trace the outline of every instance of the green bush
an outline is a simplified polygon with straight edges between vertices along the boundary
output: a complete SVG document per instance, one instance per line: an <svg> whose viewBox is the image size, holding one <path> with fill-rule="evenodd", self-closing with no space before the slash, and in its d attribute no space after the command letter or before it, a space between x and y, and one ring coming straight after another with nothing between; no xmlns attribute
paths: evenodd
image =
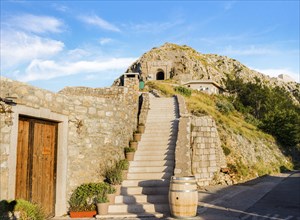
<svg viewBox="0 0 300 220"><path fill-rule="evenodd" d="M15 207L14 212L20 212L20 220L29 220L27 219L34 220L42 220L46 219L45 213L43 212L42 208L38 205L22 199L18 199Z"/></svg>
<svg viewBox="0 0 300 220"><path fill-rule="evenodd" d="M123 180L122 177L122 170L115 165L111 167L106 169L105 174L105 181L110 184L114 185L118 185L121 184L122 180Z"/></svg>
<svg viewBox="0 0 300 220"><path fill-rule="evenodd" d="M227 146L223 145L222 146L223 151L226 157L227 156L231 153L231 151Z"/></svg>
<svg viewBox="0 0 300 220"><path fill-rule="evenodd" d="M69 210L72 211L91 211L96 210L95 201L95 200L99 199L100 200L104 200L107 193L107 190L109 186L107 183L101 182L99 183L89 183L83 184L76 188L73 192L69 200L69 204L70 206Z"/></svg>
<svg viewBox="0 0 300 220"><path fill-rule="evenodd" d="M234 110L234 106L229 102L225 100L218 100L216 103L216 109L220 112L226 114L228 114Z"/></svg>
<svg viewBox="0 0 300 220"><path fill-rule="evenodd" d="M176 92L184 96L189 97L191 96L192 92L192 90L188 88L182 86L178 86L174 88L175 92Z"/></svg>
<svg viewBox="0 0 300 220"><path fill-rule="evenodd" d="M120 160L116 162L116 167L122 170L128 170L129 166L129 164L128 160L124 159L122 160Z"/></svg>
<svg viewBox="0 0 300 220"><path fill-rule="evenodd" d="M125 147L124 150L125 153L131 152L135 152L136 150L134 148L130 147Z"/></svg>

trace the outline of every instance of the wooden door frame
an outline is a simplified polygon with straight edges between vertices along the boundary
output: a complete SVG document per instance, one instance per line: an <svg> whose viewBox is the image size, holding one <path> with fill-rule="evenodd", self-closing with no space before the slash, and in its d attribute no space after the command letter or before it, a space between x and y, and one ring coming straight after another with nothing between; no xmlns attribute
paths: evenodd
<svg viewBox="0 0 300 220"><path fill-rule="evenodd" d="M43 120L43 119L58 122L57 150L56 182L56 190L55 197L56 195L55 208L55 216L59 216L63 215L67 213L67 202L66 198L67 186L67 162L68 154L67 156L68 140L68 116L52 112L48 109L42 108L37 109L20 105L16 105L13 110L13 124L11 130L11 145L8 160L9 172L8 187L8 199L15 199L16 170L17 156L17 148L18 126L19 116L23 115L36 118Z"/></svg>

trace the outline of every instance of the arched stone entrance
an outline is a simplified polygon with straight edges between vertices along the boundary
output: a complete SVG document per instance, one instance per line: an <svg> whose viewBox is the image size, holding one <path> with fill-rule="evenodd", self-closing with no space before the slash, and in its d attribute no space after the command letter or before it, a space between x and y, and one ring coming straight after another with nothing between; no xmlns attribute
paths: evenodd
<svg viewBox="0 0 300 220"><path fill-rule="evenodd" d="M156 76L156 80L164 80L165 79L165 75L163 71L158 71L160 72L157 72Z"/></svg>

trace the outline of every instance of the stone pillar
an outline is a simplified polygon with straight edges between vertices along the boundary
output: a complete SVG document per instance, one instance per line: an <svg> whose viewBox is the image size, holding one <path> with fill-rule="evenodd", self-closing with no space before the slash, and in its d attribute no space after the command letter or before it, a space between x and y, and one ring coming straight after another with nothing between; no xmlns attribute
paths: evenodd
<svg viewBox="0 0 300 220"><path fill-rule="evenodd" d="M130 88L136 91L140 90L139 89L139 73L128 73L124 74L124 87Z"/></svg>

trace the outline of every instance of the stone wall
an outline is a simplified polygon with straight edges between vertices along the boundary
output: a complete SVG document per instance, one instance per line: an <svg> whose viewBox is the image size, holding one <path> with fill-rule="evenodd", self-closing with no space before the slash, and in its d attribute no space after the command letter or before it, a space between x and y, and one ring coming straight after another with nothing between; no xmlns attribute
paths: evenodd
<svg viewBox="0 0 300 220"><path fill-rule="evenodd" d="M209 116L204 116L200 117L192 116L192 122L191 143L193 151L192 156L192 164L193 173L196 177L198 185L203 186L209 185L213 179L216 172L219 172L222 167L226 167L226 159L222 149L220 140L215 122L213 118Z"/></svg>
<svg viewBox="0 0 300 220"><path fill-rule="evenodd" d="M180 117L179 122L178 136L176 144L175 159L175 166L174 175L180 177L193 175L196 177L198 185L201 186L209 185L212 181L215 174L219 172L221 168L226 167L226 160L222 149L220 140L215 122L210 116L206 116L198 117L189 115L188 111L187 111L183 97L179 95L177 97L179 108L179 113Z"/></svg>
<svg viewBox="0 0 300 220"><path fill-rule="evenodd" d="M139 124L146 124L147 117L150 106L149 93L142 93L139 98L140 107L139 110L140 108L139 117Z"/></svg>
<svg viewBox="0 0 300 220"><path fill-rule="evenodd" d="M129 88L121 87L100 88L96 89L81 87L67 88L58 93L54 93L22 83L1 77L0 86L0 97L12 96L16 97L17 106L12 107L14 119L14 123L11 127L4 123L5 118L4 114L0 114L0 145L1 143L0 160L1 177L0 186L1 192L0 199L13 199L15 171L18 119L19 115L25 115L54 120L66 126L59 126L58 137L59 135L58 164L59 168L57 172L61 172L60 168L65 170L66 177L61 173L61 185L65 185L66 189L57 189L62 194L57 196L66 198L60 201L66 202L72 190L81 183L98 181L101 179L100 175L107 164L111 163L115 160L124 157L123 148L127 146L137 125L138 101L138 93ZM66 207L66 203L61 205Z"/></svg>
<svg viewBox="0 0 300 220"><path fill-rule="evenodd" d="M178 177L189 176L193 175L192 174L192 160L191 162L192 151L190 141L191 130L190 132L191 124L191 122L190 117L186 108L185 102L183 97L179 95L176 95L179 109L179 117L178 133L176 145L175 156L175 166L174 175Z"/></svg>

